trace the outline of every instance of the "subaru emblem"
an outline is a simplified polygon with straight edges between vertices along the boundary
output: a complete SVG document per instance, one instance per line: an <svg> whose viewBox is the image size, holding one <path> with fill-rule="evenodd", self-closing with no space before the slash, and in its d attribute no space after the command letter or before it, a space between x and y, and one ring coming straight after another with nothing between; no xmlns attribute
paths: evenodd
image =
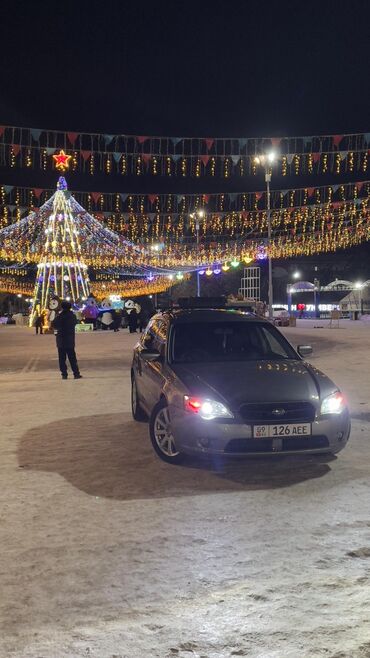
<svg viewBox="0 0 370 658"><path fill-rule="evenodd" d="M285 409L277 408L272 410L272 414L276 416L280 416L285 415L286 412Z"/></svg>

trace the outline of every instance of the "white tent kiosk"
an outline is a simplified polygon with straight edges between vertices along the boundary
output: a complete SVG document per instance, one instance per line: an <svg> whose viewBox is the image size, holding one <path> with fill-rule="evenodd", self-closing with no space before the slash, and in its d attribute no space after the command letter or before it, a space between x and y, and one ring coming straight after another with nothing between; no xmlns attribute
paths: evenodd
<svg viewBox="0 0 370 658"><path fill-rule="evenodd" d="M319 313L319 292L339 292L348 293L338 302L337 306L341 309L342 313L370 313L370 280L355 283L345 280L337 279L325 286L321 286L317 280L313 283L306 281L301 281L287 285L288 307L289 313L291 313L292 305L292 296L296 293L312 292L314 296L314 300L315 316L318 317Z"/></svg>

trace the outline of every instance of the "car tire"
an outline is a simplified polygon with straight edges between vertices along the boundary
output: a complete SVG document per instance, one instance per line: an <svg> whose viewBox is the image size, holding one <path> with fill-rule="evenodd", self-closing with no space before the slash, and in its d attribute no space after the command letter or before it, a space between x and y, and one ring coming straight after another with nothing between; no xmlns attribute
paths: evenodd
<svg viewBox="0 0 370 658"><path fill-rule="evenodd" d="M147 416L145 412L141 406L139 401L135 376L132 374L131 381L131 405L132 415L135 421L143 422L148 420Z"/></svg>
<svg viewBox="0 0 370 658"><path fill-rule="evenodd" d="M154 449L158 456L165 462L173 464L179 464L183 462L185 455L177 450L171 428L168 407L165 400L161 400L154 408L151 415L149 424L150 438Z"/></svg>

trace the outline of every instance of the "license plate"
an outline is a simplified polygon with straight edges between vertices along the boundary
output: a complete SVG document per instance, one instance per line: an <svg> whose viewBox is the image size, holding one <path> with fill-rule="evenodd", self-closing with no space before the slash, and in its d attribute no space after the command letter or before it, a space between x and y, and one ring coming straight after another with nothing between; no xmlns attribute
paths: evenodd
<svg viewBox="0 0 370 658"><path fill-rule="evenodd" d="M287 424L265 425L255 425L253 428L253 438L277 438L301 436L311 436L311 423L305 423L303 424Z"/></svg>

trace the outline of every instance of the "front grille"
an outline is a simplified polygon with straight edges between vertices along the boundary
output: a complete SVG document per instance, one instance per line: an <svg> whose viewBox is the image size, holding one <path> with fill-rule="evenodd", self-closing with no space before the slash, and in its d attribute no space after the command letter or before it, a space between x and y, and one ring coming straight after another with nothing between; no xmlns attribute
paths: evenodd
<svg viewBox="0 0 370 658"><path fill-rule="evenodd" d="M244 421L250 424L270 424L268 423L280 424L296 422L313 422L315 418L315 408L310 402L274 402L272 403L246 403L241 405L239 411ZM284 410L284 414L275 414L273 410Z"/></svg>
<svg viewBox="0 0 370 658"><path fill-rule="evenodd" d="M225 448L225 452L230 453L257 452L272 452L272 439L231 439Z"/></svg>
<svg viewBox="0 0 370 658"><path fill-rule="evenodd" d="M299 437L281 439L234 439L230 440L225 448L225 453L231 454L236 453L248 453L269 452L274 453L305 450L312 450L321 449L329 447L329 442L327 436L313 436L305 438ZM275 444L275 450L272 449Z"/></svg>
<svg viewBox="0 0 370 658"><path fill-rule="evenodd" d="M313 436L308 438L296 437L282 440L283 445L281 449L284 451L303 450L312 449L317 449L329 447L329 442L327 436Z"/></svg>

